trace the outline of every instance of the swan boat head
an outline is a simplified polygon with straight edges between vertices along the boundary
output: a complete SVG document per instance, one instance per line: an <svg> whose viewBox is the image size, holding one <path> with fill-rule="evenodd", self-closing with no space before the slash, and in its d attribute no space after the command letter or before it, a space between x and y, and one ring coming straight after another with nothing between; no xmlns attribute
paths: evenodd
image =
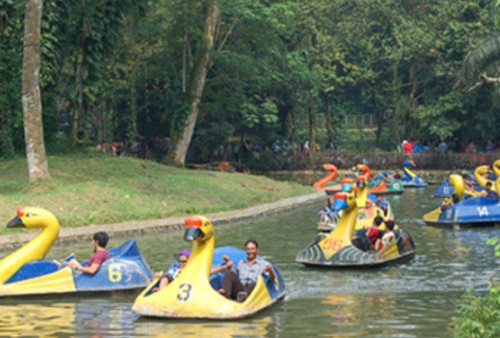
<svg viewBox="0 0 500 338"><path fill-rule="evenodd" d="M335 165L331 164L327 163L329 164L324 164L323 167L329 174L316 182L313 186L315 188L320 189L324 188L326 184L333 181L337 175L338 171L337 167Z"/></svg>
<svg viewBox="0 0 500 338"><path fill-rule="evenodd" d="M17 211L17 216L10 221L7 225L8 228L25 228L30 229L37 228L42 229L41 233L28 243L23 246L0 261L0 284L4 283L22 267L26 263L35 260L41 259L45 257L58 235L60 226L56 217L50 212L42 208L34 207L20 207Z"/></svg>

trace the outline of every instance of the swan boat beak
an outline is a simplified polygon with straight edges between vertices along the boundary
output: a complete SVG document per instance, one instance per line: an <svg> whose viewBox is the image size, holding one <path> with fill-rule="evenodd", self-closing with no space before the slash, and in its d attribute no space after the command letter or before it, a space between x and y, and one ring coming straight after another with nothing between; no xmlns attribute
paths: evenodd
<svg viewBox="0 0 500 338"><path fill-rule="evenodd" d="M204 233L202 231L199 227L187 227L185 231L184 238L184 240L188 241L192 241L198 238L202 238L204 237Z"/></svg>
<svg viewBox="0 0 500 338"><path fill-rule="evenodd" d="M19 216L17 216L11 220L7 225L8 228L18 228L25 227L25 225Z"/></svg>

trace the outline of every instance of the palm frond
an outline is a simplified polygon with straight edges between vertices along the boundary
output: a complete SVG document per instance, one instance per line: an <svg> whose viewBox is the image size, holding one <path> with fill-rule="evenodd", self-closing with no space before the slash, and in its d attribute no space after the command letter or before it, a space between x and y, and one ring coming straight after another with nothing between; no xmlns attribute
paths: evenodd
<svg viewBox="0 0 500 338"><path fill-rule="evenodd" d="M500 34L494 34L481 42L475 49L468 53L464 60L463 69L463 75L467 81L471 81L477 79L480 73L486 69L490 65L500 60ZM495 76L499 74L497 74L490 74Z"/></svg>

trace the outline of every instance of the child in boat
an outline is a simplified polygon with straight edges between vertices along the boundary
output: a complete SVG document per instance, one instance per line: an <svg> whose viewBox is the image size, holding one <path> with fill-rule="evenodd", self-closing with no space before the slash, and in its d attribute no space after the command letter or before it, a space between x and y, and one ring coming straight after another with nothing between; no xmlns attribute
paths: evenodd
<svg viewBox="0 0 500 338"><path fill-rule="evenodd" d="M177 259L177 264L173 264L161 277L158 287L153 289L153 292L163 289L165 287L175 279L186 265L188 260L190 256L190 250L183 250L179 253L174 255ZM226 269L232 268L232 262L228 256L225 255L222 257L226 264L221 266L215 267L211 269L210 274L218 273ZM155 273L155 278L158 278L159 273Z"/></svg>
<svg viewBox="0 0 500 338"><path fill-rule="evenodd" d="M488 181L485 186L485 189L481 192L481 196L493 199L497 201L499 200L499 196L498 193L493 190L492 189L492 183Z"/></svg>
<svg viewBox="0 0 500 338"><path fill-rule="evenodd" d="M93 275L98 271L100 267L109 257L107 250L105 248L108 242L109 238L108 234L104 232L98 232L93 235L93 240L92 244L94 248L94 254L86 265L84 266L77 261L76 259L72 259L68 262L68 266L75 270L80 271L83 273Z"/></svg>
<svg viewBox="0 0 500 338"><path fill-rule="evenodd" d="M394 227L395 225L393 220L387 220L383 223L385 223L385 227L386 229L384 235L383 235L381 240L377 238L377 241L375 245L375 249L378 251L382 250L385 247L391 243L395 238Z"/></svg>
<svg viewBox="0 0 500 338"><path fill-rule="evenodd" d="M390 205L389 201L386 199L381 195L377 195L377 198L376 205L383 210L384 214L384 216L387 216Z"/></svg>
<svg viewBox="0 0 500 338"><path fill-rule="evenodd" d="M318 225L330 225L330 223L334 215L333 210L332 212L333 203L331 198L327 197L326 205L318 214L319 220Z"/></svg>
<svg viewBox="0 0 500 338"><path fill-rule="evenodd" d="M440 206L442 212L448 207L457 203L460 201L460 198L458 194L453 194L450 197L443 199L441 206L441 208Z"/></svg>
<svg viewBox="0 0 500 338"><path fill-rule="evenodd" d="M156 288L152 291L157 291L164 288L167 285L178 276L178 275L185 266L190 256L190 250L182 250L179 254L174 255L177 259L177 265L173 265L161 276L158 288Z"/></svg>
<svg viewBox="0 0 500 338"><path fill-rule="evenodd" d="M370 241L370 251L372 252L376 251L376 249L380 242L376 241L380 241L381 233L379 227L384 221L383 217L379 216L376 216L373 221L372 225L368 227L365 227L366 234Z"/></svg>

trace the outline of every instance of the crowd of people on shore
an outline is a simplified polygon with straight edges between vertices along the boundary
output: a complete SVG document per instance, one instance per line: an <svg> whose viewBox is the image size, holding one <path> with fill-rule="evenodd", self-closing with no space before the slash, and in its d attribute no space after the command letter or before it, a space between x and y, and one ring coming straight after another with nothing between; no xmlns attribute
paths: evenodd
<svg viewBox="0 0 500 338"><path fill-rule="evenodd" d="M272 154L281 159L292 160L296 159L300 156L309 156L312 151L317 152L323 150L336 150L340 148L331 140L322 145L316 143L312 146L308 140L297 142L292 139L286 140L277 139L271 143L263 144L258 141L252 141L245 140L241 143L234 143L221 145L206 153L203 157L208 158L208 161L233 161L238 159L242 150L255 160L260 159L263 154ZM404 140L395 150L410 156L414 154L444 154L448 153L467 154L471 162L486 164L494 151L500 150L500 143L490 139L484 144L473 142L465 143L456 139L430 144L425 142ZM130 156L162 162L172 147L171 139L167 137L156 137L150 140L139 138L132 142L117 142L97 144L95 148L111 156Z"/></svg>
<svg viewBox="0 0 500 338"><path fill-rule="evenodd" d="M486 154L490 154L498 149L497 143L492 139L490 139L484 144L477 143L471 140L468 144L458 139L452 140L442 140L441 142L430 145L426 143L422 143L418 141L411 141L403 140L398 150L403 152L409 155L421 153L427 153L431 152L444 153L448 152L457 153L465 153L470 154L471 160L477 161L478 157L486 163Z"/></svg>

